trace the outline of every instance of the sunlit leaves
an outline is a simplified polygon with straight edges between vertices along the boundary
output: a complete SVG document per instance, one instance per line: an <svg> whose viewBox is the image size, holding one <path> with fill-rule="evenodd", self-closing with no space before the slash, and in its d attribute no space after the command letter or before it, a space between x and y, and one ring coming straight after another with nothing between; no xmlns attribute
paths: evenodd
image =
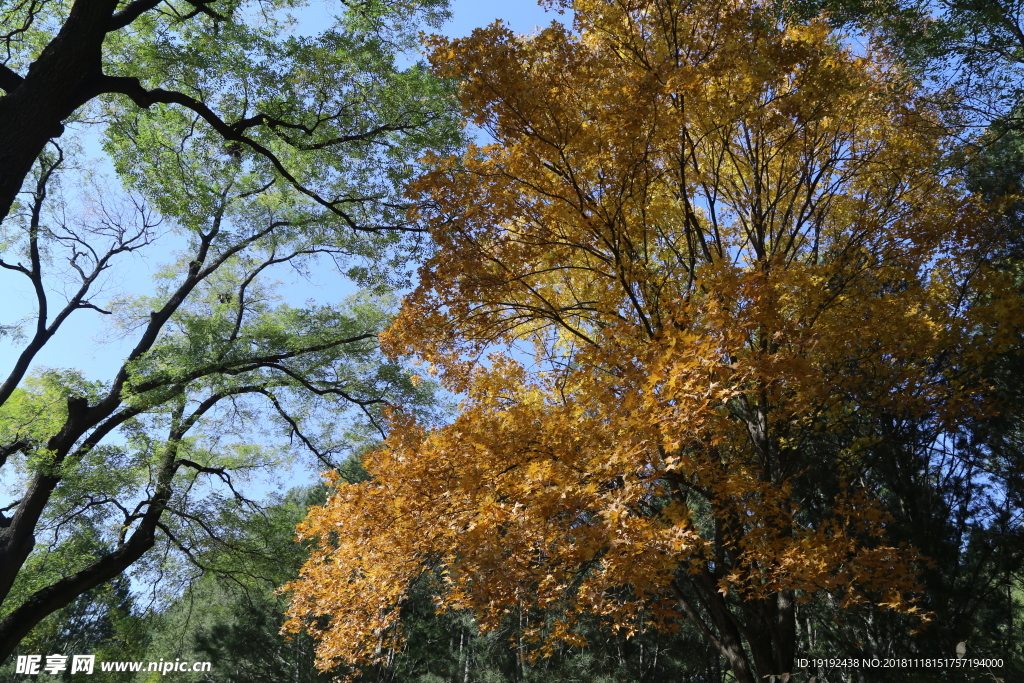
<svg viewBox="0 0 1024 683"><path fill-rule="evenodd" d="M780 631L755 633L769 619L793 626L792 602L830 595L841 608L870 603L913 614L915 550L886 542L886 517L865 475L888 433L851 427L885 421L920 420L934 440L988 409L978 363L1003 349L1020 327L999 317L1020 306L1006 278L985 268L983 258L999 245L990 214L940 163L946 133L914 92L893 86L884 60L844 50L822 24L777 26L766 8L749 2L575 1L576 32L555 25L531 37L516 37L498 24L457 41L434 39L435 68L462 81L460 96L469 118L497 140L457 158L434 157L434 168L414 186L439 247L385 339L393 351L413 353L439 369L442 381L465 396L458 419L433 431L396 412L386 448L364 459L372 482L344 486L299 529L319 544L294 589L292 629L305 625L320 637L322 662L366 662L397 645L397 611L412 579L427 566L442 566L450 588L440 606L472 609L485 629L523 605L558 609L559 622L534 626L530 638L574 642L573 621L587 611L628 632L641 609L656 609L656 626L702 619L725 640L730 623L742 623L752 655L730 660L739 681L789 672L794 648Z"/></svg>

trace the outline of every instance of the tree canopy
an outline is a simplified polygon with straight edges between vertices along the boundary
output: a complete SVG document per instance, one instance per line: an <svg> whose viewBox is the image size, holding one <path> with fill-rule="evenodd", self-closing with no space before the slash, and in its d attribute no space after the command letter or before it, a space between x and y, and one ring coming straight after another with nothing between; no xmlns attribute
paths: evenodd
<svg viewBox="0 0 1024 683"><path fill-rule="evenodd" d="M429 408L430 385L413 386L401 366L380 356L375 338L392 313L388 290L404 278L400 266L417 246L406 223L401 181L413 174L424 149L449 149L458 142L447 85L408 58L420 26L444 18L443 2L344 2L314 36L288 16L302 5L290 2L41 1L0 3L3 49L0 61L0 267L28 292L35 308L27 320L4 320L3 331L19 350L0 387L0 465L13 496L0 513L0 660L42 619L136 564L158 543L198 562L205 547L233 544L232 532L213 524L227 512L255 508L237 481L301 451L328 467L347 449L379 437L381 405L393 401ZM108 314L128 343L126 357L109 378L95 379L73 369L33 367L39 353L74 316ZM301 276L319 265L339 271L366 289L348 300L331 292L331 302L282 302L274 280L287 270ZM125 292L106 303L112 267L137 256L158 258L153 292ZM74 138L84 127L100 137L125 190L91 181Z"/></svg>
<svg viewBox="0 0 1024 683"><path fill-rule="evenodd" d="M879 53L857 54L843 46L824 22L785 23L769 4L710 0L581 0L554 4L574 11L574 31L556 23L530 38L495 25L460 40L433 39L436 72L458 79L465 116L495 140L458 156L433 155L433 169L413 186L438 247L385 339L392 354L415 354L465 399L453 424L435 429L394 410L386 446L363 460L373 480L353 486L332 480L338 491L299 528L318 543L293 589L290 628L315 634L322 664L375 662L400 641L399 609L416 577L429 569L446 577L441 607L472 610L486 630L526 605L558 616L537 621L528 636L542 644L581 643L577 620L588 613L629 634L641 620L669 631L688 621L727 662L740 683L794 673L797 605L824 600L851 612L877 605L924 623L930 617L916 604L917 571L928 563L916 548L893 540L879 473L894 448L938 454L970 424L994 411L982 367L1019 340L1019 300L1011 274L989 265L1006 240L992 206L972 194L944 156L951 146L940 112Z"/></svg>

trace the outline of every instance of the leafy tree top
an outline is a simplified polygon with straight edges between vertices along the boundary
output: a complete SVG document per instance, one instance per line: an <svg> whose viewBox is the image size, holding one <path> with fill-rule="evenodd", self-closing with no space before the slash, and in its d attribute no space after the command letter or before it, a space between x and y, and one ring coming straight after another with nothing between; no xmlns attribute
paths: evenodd
<svg viewBox="0 0 1024 683"><path fill-rule="evenodd" d="M162 543L199 565L209 545L231 546L233 533L218 525L228 511L256 507L236 486L238 479L280 463L284 456L303 450L320 463L334 463L337 453L380 437L382 406L389 402L429 403L429 385L413 386L402 367L380 355L375 338L393 311L388 289L405 279L418 228L406 221L402 182L413 174L424 149L454 149L459 137L448 84L398 55L413 46L421 23L437 23L447 10L438 0L340 3L332 21L312 36L298 35L287 15L303 6L294 2L43 0L0 4L0 267L26 286L36 307L28 321L3 321L2 330L20 332L18 355L0 384L0 466L17 469L12 499L0 512L0 658L6 657L32 626L84 593L144 562L148 550ZM74 315L113 315L131 344L119 368L101 382L89 383L71 373L31 374L37 355ZM303 273L320 265L340 269L368 291L334 304L287 305L275 296L274 275L283 268ZM81 181L72 145L60 139L69 124L96 125L128 195L84 182L85 203L67 202L65 190ZM135 255L153 255L163 263L154 295L99 300L110 267ZM75 552L89 530L97 531L98 555ZM162 230L175 232L175 253L167 255Z"/></svg>
<svg viewBox="0 0 1024 683"><path fill-rule="evenodd" d="M439 248L385 339L392 352L417 354L467 397L454 424L433 431L396 412L386 448L365 459L372 482L344 486L299 529L319 544L293 588L292 629L307 628L320 638L322 663L372 661L397 643L398 609L413 578L427 566L440 566L450 582L441 607L472 609L487 628L521 607L557 608L558 620L535 624L533 639L576 643L575 616L587 611L630 633L641 613L664 629L690 619L744 683L793 672L796 602L829 596L844 608L871 603L914 614L914 550L885 542L887 519L866 476L885 433L852 426L915 418L934 440L986 408L978 363L1008 346L1020 332L1005 314L1019 305L1009 280L980 261L998 244L996 222L942 162L947 136L937 114L873 55L859 56L841 46L824 23L781 25L767 4L713 0L574 1L575 31L556 24L532 37L516 36L496 25L459 40L434 39L433 63L441 75L458 78L465 115L496 140L458 157L435 155L432 170L415 185Z"/></svg>

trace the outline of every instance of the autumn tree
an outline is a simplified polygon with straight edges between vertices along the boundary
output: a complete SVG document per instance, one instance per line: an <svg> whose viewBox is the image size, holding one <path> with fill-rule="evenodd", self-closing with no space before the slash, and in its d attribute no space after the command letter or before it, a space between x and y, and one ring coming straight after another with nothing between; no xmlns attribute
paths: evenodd
<svg viewBox="0 0 1024 683"><path fill-rule="evenodd" d="M252 475L275 470L300 453L323 467L364 438L379 438L381 404L391 401L425 405L430 391L412 386L404 369L379 354L376 337L393 311L388 293L417 244L399 237L407 230L401 185L425 150L456 144L449 89L410 54L421 26L446 16L440 1L341 3L311 32L290 14L302 6L294 2L43 0L0 2L0 268L6 294L26 294L27 310L5 309L0 331L14 349L0 382L0 469L6 499L0 504L0 661L42 620L131 568L159 569L149 550L157 547L195 561L211 546L234 547L237 531L215 525L225 508L259 509L240 482ZM121 337L125 355L105 379L70 368L39 368L39 354L81 317L109 315L111 336ZM348 298L334 291L306 304L283 300L278 280L320 271L366 289ZM101 181L80 152L83 127L108 156L118 180ZM117 279L151 264L153 281L124 292Z"/></svg>
<svg viewBox="0 0 1024 683"><path fill-rule="evenodd" d="M424 567L441 568L448 585L440 606L471 609L488 629L525 605L560 616L535 622L528 636L547 647L580 641L577 616L592 613L626 634L638 631L640 614L657 629L688 623L725 659L739 683L795 672L797 604L823 600L848 612L875 606L927 621L915 601L916 570L927 562L914 547L892 542L874 473L898 439L935 452L967 421L991 412L978 368L1020 334L1010 277L985 265L1000 240L984 205L942 161L948 135L939 118L882 58L850 52L822 22L786 25L772 6L714 0L577 0L572 31L556 23L533 37L516 37L498 24L459 41L435 40L433 58L438 73L461 79L460 99L469 119L495 140L457 158L438 156L415 188L438 246L386 338L391 352L415 354L465 399L453 424L433 430L395 411L387 446L364 460L372 482L344 486L299 529L320 543L293 589L291 629L307 628L319 638L322 664L372 662L397 641L398 607ZM913 433L890 427L912 421Z"/></svg>

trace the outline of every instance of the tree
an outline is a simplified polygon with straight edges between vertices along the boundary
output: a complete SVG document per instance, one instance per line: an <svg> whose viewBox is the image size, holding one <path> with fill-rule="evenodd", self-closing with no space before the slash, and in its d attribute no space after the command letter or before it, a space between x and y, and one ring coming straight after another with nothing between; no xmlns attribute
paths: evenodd
<svg viewBox="0 0 1024 683"><path fill-rule="evenodd" d="M214 567L148 622L149 654L118 659L154 660L158 658L216 662L214 671L202 674L182 674L187 681L261 682L270 680L327 681L334 675L315 669L314 643L307 633L286 638L280 633L285 605L284 596L272 589L296 578L307 553L294 539L294 526L305 517L308 505L324 503L324 488L294 490L258 515L249 515L242 524L222 524L242 529L238 538L244 547L203 560ZM528 653L537 646L524 640L521 625L544 615L530 612L509 615L498 630L481 635L471 615L465 611L437 613L434 599L444 591L444 581L438 572L426 572L412 585L399 615L404 639L401 649L388 653L384 661L363 671L358 679L366 683L471 681L547 683L570 680L617 681L709 680L686 677L702 667L713 668L718 660L694 650L694 633L665 634L649 633L630 639L608 633L593 619L584 625L590 642L586 648L562 647L539 666L529 664ZM368 479L354 457L340 467L340 474L349 484Z"/></svg>
<svg viewBox="0 0 1024 683"><path fill-rule="evenodd" d="M193 559L212 544L231 545L231 532L211 525L225 506L253 506L236 482L302 450L331 467L335 454L378 435L380 405L389 401L428 404L429 386L412 387L403 368L379 356L375 337L390 315L389 287L403 278L392 266L407 261L416 241L402 239L405 206L399 187L425 149L455 144L447 87L420 64L398 67L398 55L414 43L419 24L443 17L442 2L346 3L337 19L314 38L300 35L286 13L295 3L77 1L3 3L4 44L0 105L0 267L24 284L37 307L28 321L5 320L4 333L21 335L21 350L0 387L0 465L15 493L0 515L0 660L42 619L139 563L153 546L165 542ZM84 314L113 316L131 349L112 377L98 382L67 370L32 370L37 355L72 316ZM338 305L280 303L272 277L284 268L302 275L319 267L337 268L368 290ZM174 255L156 275L156 293L101 302L111 266L146 253ZM93 125L130 194L82 175L74 141L57 140L70 125ZM96 557L76 552L86 528L99 530L105 552Z"/></svg>
<svg viewBox="0 0 1024 683"><path fill-rule="evenodd" d="M147 625L133 596L128 577L123 575L76 598L72 603L43 620L20 644L14 653L28 655L68 653L95 655L98 661L113 660L142 660L148 643ZM0 671L0 679L6 683L13 683L22 679L23 674L16 673L15 661L9 661ZM59 680L73 680L70 671L66 670L60 674ZM122 674L109 680L132 680L130 675Z"/></svg>
<svg viewBox="0 0 1024 683"><path fill-rule="evenodd" d="M948 108L953 120L964 126L967 140L975 138L975 131L1001 118L1020 128L1019 104L1024 93L1020 87L1021 67L1024 63L1024 33L1021 22L1024 5L1014 0L887 0L883 2L865 2L861 0L787 0L778 5L781 11L796 20L805 19L824 13L832 25L853 30L870 38L871 42L906 67L906 77L929 85L942 95L935 100L936 105ZM956 91L957 97L948 97L950 91Z"/></svg>
<svg viewBox="0 0 1024 683"><path fill-rule="evenodd" d="M924 620L915 600L916 570L927 562L914 548L892 542L875 472L905 432L888 427L913 422L913 448L936 451L966 422L990 410L979 367L1018 338L1013 280L984 262L1000 246L997 222L941 159L948 136L937 114L882 58L852 54L819 22L780 25L776 7L761 3L579 0L573 3L575 34L557 24L528 39L495 26L458 41L435 40L433 61L441 75L463 79L459 97L468 118L496 140L458 157L440 157L415 187L438 247L385 339L392 353L414 353L465 399L454 423L434 430L395 410L386 448L366 458L371 483L336 486L337 493L299 528L318 545L293 588L290 629L307 629L320 639L321 662L372 662L399 639L397 607L424 566L441 566L449 586L439 605L473 610L485 630L524 605L562 614L554 623L540 620L527 636L548 645L579 642L578 615L592 613L626 634L637 632L640 611L658 628L692 624L743 683L795 672L797 604L825 601L852 614L874 605Z"/></svg>
<svg viewBox="0 0 1024 683"><path fill-rule="evenodd" d="M188 584L182 594L172 598L165 607L149 616L149 631L152 641L147 656L137 657L154 661L158 658L214 662L214 669L208 672L183 674L188 681L258 682L271 680L320 681L329 679L315 668L312 640L308 636L288 639L280 634L284 608L283 597L274 593L276 588L295 577L305 556L304 548L294 540L294 526L304 518L308 505L325 500L322 486L290 490L285 496L275 497L256 515L242 508L225 511L226 516L241 518L233 520L220 519L219 526L236 530L234 548L210 548L201 559L207 570Z"/></svg>

